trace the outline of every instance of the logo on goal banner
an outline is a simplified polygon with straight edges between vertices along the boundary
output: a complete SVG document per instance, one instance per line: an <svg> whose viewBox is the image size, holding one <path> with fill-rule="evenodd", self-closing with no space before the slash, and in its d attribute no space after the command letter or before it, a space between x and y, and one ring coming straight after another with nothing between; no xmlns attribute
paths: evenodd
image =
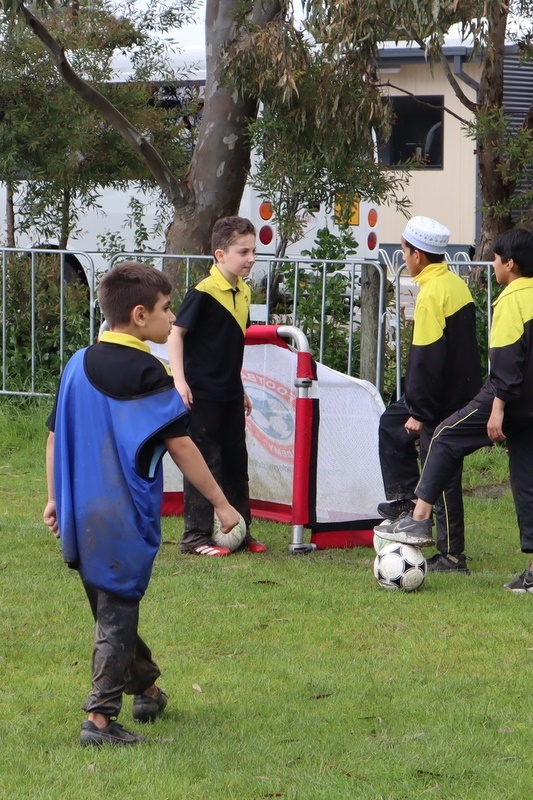
<svg viewBox="0 0 533 800"><path fill-rule="evenodd" d="M292 463L294 452L294 415L293 402L296 396L290 388L269 377L254 371L243 369L242 377L245 390L249 396L253 407L251 416L247 418L248 431L272 457Z"/></svg>

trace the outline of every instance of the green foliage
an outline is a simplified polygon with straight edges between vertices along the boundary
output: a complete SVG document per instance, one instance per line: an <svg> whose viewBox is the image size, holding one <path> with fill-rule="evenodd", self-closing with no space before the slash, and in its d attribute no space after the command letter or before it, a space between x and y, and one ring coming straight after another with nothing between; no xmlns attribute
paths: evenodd
<svg viewBox="0 0 533 800"><path fill-rule="evenodd" d="M488 375L488 349L489 313L487 305L487 290L486 281L481 281L470 287L476 310L476 331L481 363L482 376Z"/></svg>
<svg viewBox="0 0 533 800"><path fill-rule="evenodd" d="M394 331L389 327L386 334L384 348L384 371L382 397L386 403L397 397L397 347L400 347L402 375L404 375L412 340L413 328L413 320L407 318L405 307L400 307L400 316L399 339L398 338L398 331L395 327ZM393 291L389 290L388 295L389 302L393 302L394 296Z"/></svg>
<svg viewBox="0 0 533 800"><path fill-rule="evenodd" d="M291 262L284 262L279 266L277 276L283 287L284 300L281 305L272 309L274 315L287 311L285 303L297 295L297 304L293 311L294 324L301 328L308 339L313 356L324 364L334 369L352 374L357 372L359 357L358 335L353 348L351 364L348 366L349 336L349 317L348 298L350 291L350 276L342 269L343 265L334 262L343 261L356 253L357 244L350 230L345 228L337 236L326 228L317 230L315 246L310 250L302 251L302 255L313 259L313 263L301 267ZM322 314L324 297L328 298Z"/></svg>
<svg viewBox="0 0 533 800"><path fill-rule="evenodd" d="M479 110L474 121L465 128L468 136L490 150L502 188L500 192L486 201L484 210L495 219L508 222L511 217L516 225L529 224L531 220L531 210L533 206L533 191L528 177L530 166L533 162L533 138L530 125L517 126L516 121L508 111L499 107Z"/></svg>
<svg viewBox="0 0 533 800"><path fill-rule="evenodd" d="M84 210L97 207L102 188L110 187L127 190L132 181L144 181L144 188L156 186L151 172L122 137L85 104L63 81L41 44L28 29L5 17L0 20L0 178L15 192L16 232L30 234L37 242L56 237L65 248L69 238L79 232ZM196 112L199 100L192 92L184 92L179 105L167 108L159 88L147 79L156 74L172 83L180 76L169 67L166 43L154 34L180 18L179 9L173 14L156 13L154 2L139 12L130 7L127 17L117 17L103 0L99 0L76 14L69 8L58 7L47 16L46 25L68 51L73 68L105 94L121 113L155 142L166 161L177 174L182 173L190 160L196 136L195 128L188 123L188 116ZM133 78L114 84L113 59L117 51L130 54L133 66ZM188 16L186 3L181 6L181 16Z"/></svg>
<svg viewBox="0 0 533 800"><path fill-rule="evenodd" d="M9 392L54 392L62 366L74 352L90 343L89 290L87 286L76 282L60 281L60 255L39 255L33 269L31 258L25 255L13 254L8 260L6 273L5 342L0 328L0 351L5 344L6 360L6 371L0 363L0 380ZM63 330L63 353L61 354L60 334ZM61 295L63 302L63 317L61 317ZM32 306L32 294L36 300Z"/></svg>
<svg viewBox="0 0 533 800"><path fill-rule="evenodd" d="M474 302L476 310L476 328L477 338L481 361L482 375L488 375L489 367L489 343L490 319L488 301L488 287L487 280L491 280L491 287L492 303L503 288L497 284L493 270L489 268L488 272L483 268L474 267L472 273L467 280Z"/></svg>
<svg viewBox="0 0 533 800"><path fill-rule="evenodd" d="M262 114L248 126L251 144L262 157L250 179L258 194L273 204L280 236L279 256L284 255L286 244L301 239L306 214L312 205L323 205L330 210L336 198L346 198L345 209L350 207L354 198L377 202L387 197L404 207L406 201L397 197L403 190L403 176L385 171L375 161L374 133L380 133L386 140L389 132L388 110L382 100L370 65L374 59L374 35L361 37L356 47L339 49L328 46L331 32L320 37L321 47L279 19L266 28L255 27L245 43L239 41L230 55L225 81L261 99L263 106ZM369 23L367 33L373 29Z"/></svg>
<svg viewBox="0 0 533 800"><path fill-rule="evenodd" d="M108 230L104 233L97 236L99 251L108 258L116 253L125 252L129 249L132 253L153 252L152 239L161 238L163 226L171 215L170 205L164 196L153 193L145 203L134 194L131 195L128 205L128 214L120 230ZM146 224L146 217L147 207L154 204L157 210L155 223L150 229ZM133 230L133 246L128 249L125 238L122 232L126 227ZM128 191L134 192L136 187L132 184L128 186Z"/></svg>

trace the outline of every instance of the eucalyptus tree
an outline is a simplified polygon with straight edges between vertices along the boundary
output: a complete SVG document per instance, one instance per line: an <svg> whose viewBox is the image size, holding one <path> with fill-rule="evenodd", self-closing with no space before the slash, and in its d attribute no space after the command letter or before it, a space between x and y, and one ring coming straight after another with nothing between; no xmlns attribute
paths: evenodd
<svg viewBox="0 0 533 800"><path fill-rule="evenodd" d="M307 169L302 156L314 162L298 189L291 191L298 201L286 204L282 218L295 218L300 199L310 186L324 198L336 189L351 195L355 190L374 199L386 192L389 185L373 162L368 114L373 115L376 127L384 115L368 70L368 49L362 43L352 54L332 63L337 54L330 47L321 55L314 40L298 32L288 0L206 0L206 82L202 116L188 168L180 173L170 165L159 140L151 131L149 136L115 105L106 93L87 83L68 58L61 34L56 35L43 15L44 1L29 8L17 0L3 0L6 13L24 20L43 45L65 82L83 102L103 117L143 162L173 208L173 218L167 232L167 252L208 252L210 233L215 218L237 212L250 166L250 152L254 136L259 145L271 126L271 137L284 142L287 149L301 154L291 166L278 159L281 180L294 183ZM258 117L259 103L266 100L263 126L253 133L250 126ZM289 223L288 235L295 235L294 223ZM319 101L311 114L315 98Z"/></svg>
<svg viewBox="0 0 533 800"><path fill-rule="evenodd" d="M112 186L135 192L135 185L149 186L155 183L145 164L113 129L67 86L38 40L28 28L5 16L0 21L0 178L7 186L8 205L6 243L15 246L17 233L38 230L41 239L57 238L61 247L65 247L71 234L81 222L84 210L91 205L97 206L102 188ZM91 5L91 19L71 9L59 8L48 14L47 25L51 33L60 36L76 69L96 85L104 84L113 103L139 125L160 138L162 151L175 171L183 171L191 156L194 136L184 122L188 109L164 109L157 101L157 88L145 79L156 71L170 81L182 77L169 67L161 40L155 40L148 33L156 24L149 9L144 10L142 16L118 17L101 1ZM129 52L135 47L134 78L126 83L113 81L113 58L117 51Z"/></svg>
<svg viewBox="0 0 533 800"><path fill-rule="evenodd" d="M521 180L533 164L533 92L531 87L524 86L524 97L527 101L527 111L519 127L504 110L504 53L506 44L514 43L518 45L523 63L531 60L533 35L532 17L533 5L529 0L492 0L488 2L475 0L446 0L436 3L431 0L347 0L341 3L329 0L307 0L308 22L314 29L318 38L322 37L340 53L359 47L360 40L368 34L375 42L406 40L418 44L425 53L429 64L441 64L454 93L469 113L464 119L465 133L474 139L476 147L482 216L480 236L477 245L477 257L490 259L492 242L497 234L518 224L533 222L533 189L530 181ZM475 100L468 96L443 54L446 36L451 30L472 48L474 57L480 60L479 86ZM374 30L369 32L369 22Z"/></svg>

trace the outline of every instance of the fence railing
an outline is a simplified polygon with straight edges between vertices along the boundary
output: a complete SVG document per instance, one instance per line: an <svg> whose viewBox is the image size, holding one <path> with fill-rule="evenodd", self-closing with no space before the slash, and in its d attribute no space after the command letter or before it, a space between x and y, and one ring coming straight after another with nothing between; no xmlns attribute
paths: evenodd
<svg viewBox="0 0 533 800"><path fill-rule="evenodd" d="M47 395L56 383L63 365L75 349L95 340L95 269L92 257L83 251L64 251L46 248L0 248L0 333L1 357L0 394L28 396Z"/></svg>
<svg viewBox="0 0 533 800"><path fill-rule="evenodd" d="M350 375L358 375L357 360L361 329L361 276L375 274L378 282L378 296L375 308L376 354L375 384L381 389L386 354L394 362L397 392L400 388L402 368L401 341L402 328L412 315L416 293L396 253L393 260L382 257L380 261L258 257L251 277L253 296L252 321L286 324L302 328L309 340L314 358ZM0 248L1 278L0 308L1 368L0 395L38 396L53 393L62 368L74 350L94 341L101 317L95 305L97 274L93 257L86 252L37 249ZM107 262L107 267L126 258L146 260L161 269L172 267L173 274L179 274L181 293L205 274L212 260L207 256L139 252L114 254ZM471 281L479 270L487 272L487 317L490 323L492 296L489 264L485 262L467 262L461 258L448 263L467 281Z"/></svg>

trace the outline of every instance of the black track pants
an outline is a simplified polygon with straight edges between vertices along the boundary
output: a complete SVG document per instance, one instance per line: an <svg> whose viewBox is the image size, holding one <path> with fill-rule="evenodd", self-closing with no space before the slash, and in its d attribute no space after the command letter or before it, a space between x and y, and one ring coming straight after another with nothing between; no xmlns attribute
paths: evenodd
<svg viewBox="0 0 533 800"><path fill-rule="evenodd" d="M436 428L416 491L417 496L429 503L433 503L454 471L465 456L481 448L492 444L487 434L487 424L490 416L492 404L477 405L473 403L466 406L448 418ZM533 421L515 420L506 421L504 416L504 428L509 456L510 480L520 533L521 551L529 553L533 552Z"/></svg>
<svg viewBox="0 0 533 800"><path fill-rule="evenodd" d="M433 431L433 426L425 425L420 437L406 432L404 426L410 415L403 398L390 405L381 416L379 427L379 456L387 500L414 498L420 475L419 460L416 443L419 439L420 463L424 463ZM435 504L435 512L438 550L443 553L457 555L464 553L464 512L462 492L462 459L449 474L445 489L441 489Z"/></svg>
<svg viewBox="0 0 533 800"><path fill-rule="evenodd" d="M248 471L248 459L245 436L245 415L243 399L224 402L218 402L195 400L191 408L189 428L190 435L202 454L210 470L221 487L228 500L244 518L248 529L251 522ZM182 542L192 542L212 535L213 523L213 507L194 486L184 479L184 506L185 528Z"/></svg>

